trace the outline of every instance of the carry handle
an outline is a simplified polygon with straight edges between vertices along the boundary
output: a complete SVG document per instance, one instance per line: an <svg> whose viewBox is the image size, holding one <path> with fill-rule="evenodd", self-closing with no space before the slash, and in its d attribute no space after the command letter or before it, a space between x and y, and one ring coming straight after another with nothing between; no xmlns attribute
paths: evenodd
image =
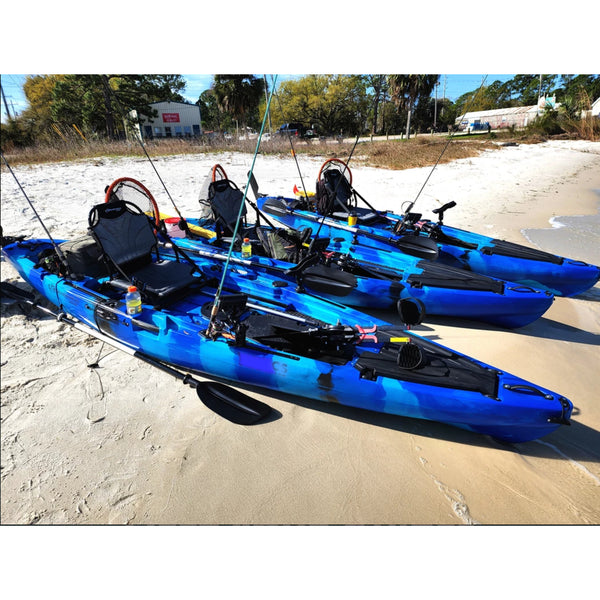
<svg viewBox="0 0 600 600"><path fill-rule="evenodd" d="M504 384L503 388L510 391L519 392L531 392L541 396L549 400L553 400L554 396L551 394L547 394L543 392L536 387L524 384Z"/></svg>

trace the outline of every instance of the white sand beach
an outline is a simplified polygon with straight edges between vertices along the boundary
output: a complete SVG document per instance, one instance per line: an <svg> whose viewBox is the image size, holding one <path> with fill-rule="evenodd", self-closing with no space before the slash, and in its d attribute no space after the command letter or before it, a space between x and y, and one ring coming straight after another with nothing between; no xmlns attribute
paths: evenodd
<svg viewBox="0 0 600 600"><path fill-rule="evenodd" d="M103 350L99 370L87 367L98 358L101 343L37 313L30 319L14 304L3 304L1 324L1 520L3 524L495 524L600 524L600 358L600 285L576 298L558 298L542 319L515 332L452 319L427 321L416 329L422 335L567 396L575 405L572 424L538 441L506 446L486 437L441 424L363 412L283 395L248 392L272 405L279 418L247 428L231 424L208 410L189 387L122 353ZM446 223L519 243L530 243L523 230L552 230L551 219L598 214L600 182L600 142L554 141L540 144L511 146L437 167L415 208L431 219L431 209L453 199L459 205L446 214ZM153 192L160 208L168 212L171 203L146 159L107 158L13 169L52 235L60 239L85 233L90 207L103 201L104 188L119 176L136 177ZM253 160L251 155L227 154L154 158L156 167L182 213L194 214L201 185L210 167L218 162L241 188ZM431 168L396 171L365 167L351 161L355 187L377 208L396 209L417 194ZM6 235L46 236L8 171L2 170L2 226ZM293 159L258 156L254 170L262 192L290 196L299 176ZM585 244L576 244L544 234L541 249L600 264L600 230L594 230ZM312 189L322 159L298 158L307 189ZM16 271L2 261L1 280L18 282Z"/></svg>

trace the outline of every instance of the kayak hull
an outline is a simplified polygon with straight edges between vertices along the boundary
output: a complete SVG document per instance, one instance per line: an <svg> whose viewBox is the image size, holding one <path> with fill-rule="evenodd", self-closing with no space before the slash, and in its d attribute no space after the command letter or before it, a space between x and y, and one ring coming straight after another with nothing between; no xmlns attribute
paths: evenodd
<svg viewBox="0 0 600 600"><path fill-rule="evenodd" d="M263 279L267 274L273 286L279 286L284 282L289 286L297 286L310 294L356 308L383 309L396 309L399 299L412 298L421 301L427 315L474 320L506 328L517 328L525 326L540 318L552 305L555 297L550 293L529 287L496 280L487 282L475 274L465 274L454 267L437 267L426 261L409 257L404 261L402 255L387 261L387 265L376 262L378 256L356 252L353 245L349 253L363 259L358 262L365 270L375 272L373 276L348 276L351 281L336 282L340 269L321 267L316 276L311 276L311 268L306 271L307 276L298 275L294 270L294 264L257 255L243 260L241 252L231 252L234 270L259 272ZM215 245L215 239L209 241L196 238L173 238L172 242L185 251L193 260L211 258L223 261L226 257L226 251ZM195 219L188 219L193 224Z"/></svg>
<svg viewBox="0 0 600 600"><path fill-rule="evenodd" d="M2 249L3 255L17 270L23 279L66 314L141 353L179 368L233 382L383 413L442 422L475 432L490 435L507 442L521 442L547 435L568 421L573 405L562 396L424 339L413 333L405 334L439 360L462 365L455 373L457 379L431 385L433 379L424 369L421 382L418 369L410 372L401 369L394 363L384 361L383 354L390 351L390 344L372 341L356 344L353 356L344 361L331 361L286 351L276 351L250 335L244 344L238 345L223 336L212 339L204 335L208 324L208 309L214 298L214 289L204 288L160 311L144 303L142 314L133 319L124 311L124 291L106 297L98 280L86 277L74 282L36 265L41 250L51 248L46 241L12 243ZM486 381L484 394L476 380L473 387L460 376L464 370ZM434 360L427 369L436 369Z"/></svg>
<svg viewBox="0 0 600 600"><path fill-rule="evenodd" d="M574 296L584 292L595 285L600 279L600 267L580 261L549 254L517 244L511 244L475 233L444 225L438 225L428 221L421 221L413 232L419 236L436 240L439 252L437 262L489 276L546 290L557 296ZM336 248L351 248L357 258L376 255L379 250L394 252L400 240L407 238L393 233L393 228L404 217L387 212L376 222L371 225L357 225L349 228L344 222L330 217L324 219L315 213L293 207L296 201L288 198L262 197L258 199L259 208L289 227L298 228L313 227L323 221L319 235L330 236Z"/></svg>

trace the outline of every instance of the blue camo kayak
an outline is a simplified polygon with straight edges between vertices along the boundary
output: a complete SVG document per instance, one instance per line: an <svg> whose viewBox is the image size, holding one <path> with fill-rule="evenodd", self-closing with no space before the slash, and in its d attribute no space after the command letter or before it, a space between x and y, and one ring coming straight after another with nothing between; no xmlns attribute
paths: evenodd
<svg viewBox="0 0 600 600"><path fill-rule="evenodd" d="M334 306L313 298L310 313L266 300L251 305L243 294L234 294L236 311L216 315L217 335L207 336L215 295L210 279L203 274L194 275L200 283L187 294L160 308L144 300L141 315L132 318L125 310L125 291L109 277L81 274L75 279L57 273L54 247L46 240L28 240L10 244L2 248L3 257L14 266L24 280L46 299L76 320L148 356L194 373L203 373L229 381L388 414L442 422L510 442L524 442L546 435L567 423L572 411L572 403L561 395L456 352L409 332L378 322L376 332L368 335L334 321L338 325L327 325L325 319L338 313Z"/></svg>
<svg viewBox="0 0 600 600"><path fill-rule="evenodd" d="M262 278L268 276L275 287L284 282L319 297L359 308L394 309L402 298L412 298L421 301L427 315L469 319L509 328L523 327L540 318L552 305L554 297L551 293L530 287L465 272L459 269L438 265L425 260L419 260L409 267L405 265L394 269L367 261L345 260L342 267L330 264L316 264L299 271L295 270L296 265L256 254L244 259L239 250L231 253L235 270L247 270L259 273ZM225 262L228 249L219 246L218 241L187 237L172 239L179 249L183 249L192 257L210 258L218 262ZM259 241L255 239L254 249L259 249ZM338 257L338 264L343 261Z"/></svg>
<svg viewBox="0 0 600 600"><path fill-rule="evenodd" d="M379 250L379 255L392 254L386 262L374 253L362 253L360 261L355 258L353 249L343 252L327 237L320 237L307 244L308 236L256 222L244 227L239 240L246 237L251 247L251 256L243 257L240 243L235 244L230 259L234 271L247 271L258 274L274 286L293 286L301 291L349 306L374 309L396 309L401 299L412 298L421 302L427 315L470 319L508 328L522 327L541 317L552 304L554 298L551 293L519 284L514 284L406 255ZM161 213L151 193L139 182L130 178L120 178L107 187L106 202L128 198L139 206L144 206L159 230L169 229L175 235L164 238L194 259L201 261L212 260L219 265L226 261L230 247L230 234L244 194L226 178L210 183L212 218L185 218L185 231L177 227L178 219Z"/></svg>
<svg viewBox="0 0 600 600"><path fill-rule="evenodd" d="M444 212L456 204L451 202L433 211L439 218L438 223L421 219L422 214L412 213L401 215L373 209L352 185L352 175L346 164L338 159L330 159L320 168L316 194L310 198L301 193L298 198L264 197L258 199L259 208L285 225L296 228L315 227L322 221L321 234L328 236L342 248L352 247L354 255L360 259L379 250L426 255L437 262L484 275L540 288L560 296L574 296L592 288L600 279L600 267L581 261L556 255L536 249L449 226L443 223Z"/></svg>
<svg viewBox="0 0 600 600"><path fill-rule="evenodd" d="M420 220L415 222L415 228L399 235L393 233L393 229L403 217L389 213L378 224L349 226L343 221L328 217L324 218L313 212L298 208L296 199L277 197L263 197L258 200L259 208L286 226L301 229L308 227L314 228L322 221L321 235L331 237L331 250L352 252L353 256L360 260L378 260L385 264L393 264L393 256L400 254L406 261L406 244L413 238L434 240L438 248L436 262L480 274L546 290L555 295L570 297L584 292L594 286L600 279L600 268L582 261L563 257L456 228Z"/></svg>

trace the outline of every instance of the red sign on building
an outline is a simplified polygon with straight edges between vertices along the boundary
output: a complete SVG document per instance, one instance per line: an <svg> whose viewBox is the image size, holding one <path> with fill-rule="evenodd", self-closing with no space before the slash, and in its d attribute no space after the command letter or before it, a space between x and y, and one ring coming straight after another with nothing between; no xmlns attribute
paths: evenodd
<svg viewBox="0 0 600 600"><path fill-rule="evenodd" d="M180 122L180 118L179 113L164 113L163 112L162 117L164 123L176 123Z"/></svg>

